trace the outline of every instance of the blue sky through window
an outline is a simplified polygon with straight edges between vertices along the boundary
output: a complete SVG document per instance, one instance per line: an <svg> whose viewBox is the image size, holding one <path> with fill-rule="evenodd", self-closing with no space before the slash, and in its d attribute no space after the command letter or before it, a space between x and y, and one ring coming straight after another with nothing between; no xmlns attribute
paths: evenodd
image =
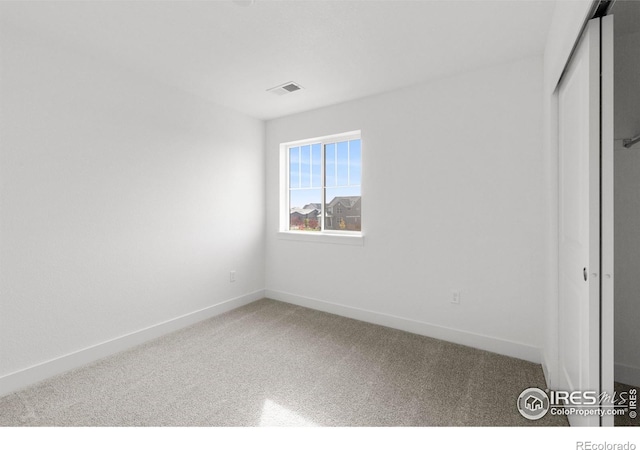
<svg viewBox="0 0 640 450"><path fill-rule="evenodd" d="M336 196L359 196L361 180L361 139L357 139L325 145L325 163L326 197L327 204ZM321 160L321 143L289 148L290 198L290 208L296 207L301 208L310 203L321 203L322 199Z"/></svg>

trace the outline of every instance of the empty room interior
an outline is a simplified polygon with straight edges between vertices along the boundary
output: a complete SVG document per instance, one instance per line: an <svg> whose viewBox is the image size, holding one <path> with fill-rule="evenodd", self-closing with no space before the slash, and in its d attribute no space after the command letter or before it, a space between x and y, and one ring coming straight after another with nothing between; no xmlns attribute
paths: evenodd
<svg viewBox="0 0 640 450"><path fill-rule="evenodd" d="M216 1L0 2L0 426L51 426L315 426L319 427L550 426L637 426L635 395L640 384L640 276L640 2L587 0L461 1L314 1L224 0Z"/></svg>

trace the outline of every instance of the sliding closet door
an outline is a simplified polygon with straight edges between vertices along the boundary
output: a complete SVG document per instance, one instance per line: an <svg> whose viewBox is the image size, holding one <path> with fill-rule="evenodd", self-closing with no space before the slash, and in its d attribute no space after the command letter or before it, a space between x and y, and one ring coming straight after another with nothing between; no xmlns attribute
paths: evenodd
<svg viewBox="0 0 640 450"><path fill-rule="evenodd" d="M600 18L589 21L586 29L558 87L559 218L559 371L561 389L571 391L583 390L600 391L600 164ZM570 425L584 425L597 426L601 423L597 416L569 416Z"/></svg>
<svg viewBox="0 0 640 450"><path fill-rule="evenodd" d="M601 260L603 276L601 280L601 339L600 343L601 365L600 386L601 392L614 393L614 265L614 90L614 16L606 16L601 19L601 153ZM602 426L614 426L614 416L604 416L601 422Z"/></svg>

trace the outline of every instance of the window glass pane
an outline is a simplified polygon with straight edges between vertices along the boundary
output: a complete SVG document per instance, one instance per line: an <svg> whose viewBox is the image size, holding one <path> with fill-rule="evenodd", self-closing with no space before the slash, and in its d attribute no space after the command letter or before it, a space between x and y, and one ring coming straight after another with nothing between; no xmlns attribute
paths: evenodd
<svg viewBox="0 0 640 450"><path fill-rule="evenodd" d="M317 143L312 145L312 181L312 187L320 188L322 187L321 172L321 144Z"/></svg>
<svg viewBox="0 0 640 450"><path fill-rule="evenodd" d="M299 147L294 147L289 149L289 165L290 179L289 184L290 188L296 188L300 187L299 182Z"/></svg>
<svg viewBox="0 0 640 450"><path fill-rule="evenodd" d="M321 205L321 189L290 189L290 211L289 230L296 231L320 231Z"/></svg>
<svg viewBox="0 0 640 450"><path fill-rule="evenodd" d="M301 175L300 180L301 178L300 188L307 188L311 187L311 149L309 145L300 147Z"/></svg>
<svg viewBox="0 0 640 450"><path fill-rule="evenodd" d="M337 181L336 172L337 167L336 164L336 144L329 144L325 146L325 174L326 186L336 186L336 179Z"/></svg>
<svg viewBox="0 0 640 450"><path fill-rule="evenodd" d="M342 187L326 188L325 221L325 230L355 231L361 231L361 197L360 186L356 187Z"/></svg>
<svg viewBox="0 0 640 450"><path fill-rule="evenodd" d="M361 142L359 139L349 141L349 185L361 185Z"/></svg>
<svg viewBox="0 0 640 450"><path fill-rule="evenodd" d="M361 231L361 192L362 154L360 137L337 142L330 137L324 142L332 142L327 144L319 142L288 148L289 166L289 231L321 231L322 215L324 213L325 230L330 231ZM323 212L322 204L323 199L325 203Z"/></svg>
<svg viewBox="0 0 640 450"><path fill-rule="evenodd" d="M344 141L337 144L337 175L338 173L337 184L339 186L348 186L348 142Z"/></svg>

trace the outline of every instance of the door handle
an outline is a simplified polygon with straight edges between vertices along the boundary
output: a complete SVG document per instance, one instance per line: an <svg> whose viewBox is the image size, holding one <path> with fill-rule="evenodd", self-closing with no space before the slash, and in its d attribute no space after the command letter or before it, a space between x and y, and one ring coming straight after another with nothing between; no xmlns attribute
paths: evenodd
<svg viewBox="0 0 640 450"><path fill-rule="evenodd" d="M588 277L587 270L586 266L583 270L583 276L585 281L587 281Z"/></svg>

